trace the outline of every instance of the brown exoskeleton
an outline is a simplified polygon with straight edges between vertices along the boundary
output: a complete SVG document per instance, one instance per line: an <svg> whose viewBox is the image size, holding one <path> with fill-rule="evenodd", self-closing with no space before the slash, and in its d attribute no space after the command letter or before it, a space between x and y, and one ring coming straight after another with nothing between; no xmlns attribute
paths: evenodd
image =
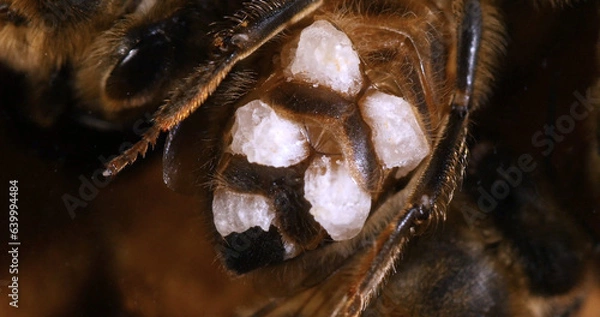
<svg viewBox="0 0 600 317"><path fill-rule="evenodd" d="M36 57L52 65L16 69L32 73L39 67L51 72L38 78L46 84L54 69L64 71L64 61L72 62L75 96L84 109L92 109L109 121L122 118L122 110L157 105L168 92L168 98L153 117L153 124L140 142L108 164L106 175L114 175L146 151L162 131L170 131L164 155L164 181L174 190L204 197L203 213L214 223L216 245L228 270L252 276L274 299L253 316L557 316L575 314L588 289L584 279L597 235L598 172L593 140L585 137L595 130L593 116L586 117L586 127L572 133L570 145L587 158L572 178L563 174L558 178L538 167L548 154L527 155L537 130L513 137L506 126L494 120L503 113L504 100L493 83L503 75L504 60L520 61L503 47L515 37L506 17L512 6L501 1L276 1L247 2L232 17L210 27L198 15L204 2L178 1L160 3L100 1L91 13L115 12L105 24L85 33L98 35L99 39L60 51L55 59ZM14 28L41 20L27 16L25 2L5 4L5 20ZM566 198L557 195L557 178L581 190L572 206L565 205ZM543 132L533 143L533 149L559 139ZM543 148L561 157L577 157L568 150ZM504 138L489 136L495 127ZM591 78L575 87L590 87ZM65 30L76 30L80 25L71 23ZM528 147L517 147L521 136ZM531 104L531 109L543 110L547 107ZM289 132L291 137L282 141L277 138ZM148 70L148 76L140 76L138 69ZM533 125L545 131L543 122ZM537 55L525 51L523 58ZM12 41L18 35L6 32Z"/></svg>

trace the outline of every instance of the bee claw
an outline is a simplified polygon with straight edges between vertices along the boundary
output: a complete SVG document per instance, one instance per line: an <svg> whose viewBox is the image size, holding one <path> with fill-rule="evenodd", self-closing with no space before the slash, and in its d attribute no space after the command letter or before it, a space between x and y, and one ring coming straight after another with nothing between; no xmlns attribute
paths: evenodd
<svg viewBox="0 0 600 317"><path fill-rule="evenodd" d="M143 135L141 140L136 143L130 148L126 150L121 154L108 162L105 169L102 174L105 177L113 177L128 165L130 165L136 161L138 156L144 157L150 145L153 149L162 130L156 126L151 126Z"/></svg>

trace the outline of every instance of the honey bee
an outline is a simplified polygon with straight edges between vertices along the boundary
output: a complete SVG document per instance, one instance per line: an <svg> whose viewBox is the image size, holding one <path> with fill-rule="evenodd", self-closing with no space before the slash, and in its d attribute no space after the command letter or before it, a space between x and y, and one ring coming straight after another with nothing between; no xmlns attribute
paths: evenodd
<svg viewBox="0 0 600 317"><path fill-rule="evenodd" d="M51 126L70 106L80 122L104 129L125 126L142 113L158 108L141 140L108 163L104 175L111 178L154 145L162 132L168 132L163 159L164 182L175 191L200 197L202 214L211 225L220 260L232 274L247 276L271 297L250 316L576 316L595 283L593 276L600 236L600 166L598 144L598 16L600 10L596 2L537 2L518 5L497 0L413 1L256 0L244 3L197 1L108 1L60 3L25 1L0 3L0 59L14 70L30 76L31 94L20 111L42 126ZM588 34L579 51L567 52L562 46L572 34L560 28L575 22ZM521 72L536 78L513 84L510 77ZM560 77L568 69L577 69L578 78ZM555 77L544 78L531 70L537 67ZM535 24L531 31L521 21L527 17ZM580 63L559 63L564 58L580 59ZM514 45L535 42L522 48Z"/></svg>

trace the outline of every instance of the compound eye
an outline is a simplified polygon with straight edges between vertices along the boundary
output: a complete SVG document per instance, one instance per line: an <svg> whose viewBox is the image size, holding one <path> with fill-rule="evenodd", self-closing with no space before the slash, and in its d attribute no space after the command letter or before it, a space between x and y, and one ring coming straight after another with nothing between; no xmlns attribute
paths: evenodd
<svg viewBox="0 0 600 317"><path fill-rule="evenodd" d="M106 80L105 92L108 97L114 99L129 99L138 98L150 93L162 84L162 79L168 72L171 66L169 62L172 58L173 54L173 50L171 44L163 34L155 33L137 42L133 47L129 48L125 56L119 61Z"/></svg>
<svg viewBox="0 0 600 317"><path fill-rule="evenodd" d="M92 85L82 86L83 97L93 100L98 98L102 100L104 111L109 113L124 112L124 110L148 106L155 106L164 99L167 93L178 81L171 80L185 74L196 59L205 57L205 44L200 37L193 37L190 32L191 27L202 27L191 13L182 10L171 13L168 18L152 23L132 18L119 21L113 29L99 37L94 44L78 75L81 81L99 82L100 86ZM108 46L110 51L106 52Z"/></svg>
<svg viewBox="0 0 600 317"><path fill-rule="evenodd" d="M156 29L148 33L141 35L133 45L123 49L124 54L110 73L105 84L105 92L108 97L112 99L122 100L131 99L148 99L148 96L153 94L163 83L164 79L171 69L174 55L174 49L172 41L161 29Z"/></svg>

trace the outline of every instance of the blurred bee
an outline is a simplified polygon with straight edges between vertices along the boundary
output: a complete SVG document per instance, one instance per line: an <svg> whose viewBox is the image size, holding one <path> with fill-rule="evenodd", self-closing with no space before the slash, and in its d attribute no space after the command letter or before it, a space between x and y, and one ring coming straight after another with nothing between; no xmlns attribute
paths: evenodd
<svg viewBox="0 0 600 317"><path fill-rule="evenodd" d="M541 18L532 7L525 10L538 22L531 32L531 50L510 51L510 42L524 42L515 31L517 6L499 1L394 1L260 0L220 4L204 1L112 1L55 3L34 1L1 2L0 57L10 68L29 75L32 92L22 112L40 124L50 126L70 103L82 122L103 128L123 125L133 117L160 105L141 141L107 164L106 176L114 176L154 144L162 131L169 131L164 153L164 178L170 189L203 197L203 213L213 224L215 243L226 268L237 274L247 274L273 298L252 315L259 316L575 316L594 282L590 277L599 229L599 179L596 131L598 107L592 86L597 76L597 47L582 45L582 52L570 53L588 64L568 65L585 75L571 82L531 84L535 93L517 92L504 82L518 66L538 63L539 49L552 44L553 33L569 36L554 26L579 19L594 44L598 37L597 3L581 3L576 17L563 16L557 8L566 3L536 3L537 10L554 11L552 18ZM536 94L546 97L551 84L559 85L551 103L516 101ZM548 54L546 64L562 57L560 52ZM520 114L510 103L529 106ZM583 162L567 170L569 159ZM401 105L408 106L404 113L394 113ZM217 21L228 12L236 12L223 21Z"/></svg>
<svg viewBox="0 0 600 317"><path fill-rule="evenodd" d="M26 76L29 92L19 109L32 121L42 126L51 126L67 111L74 111L82 123L103 129L121 128L125 123L158 106L171 88L169 79L181 77L194 65L196 60L207 58L203 42L206 38L198 35L208 33L208 24L239 6L233 1L140 1L136 0L94 1L72 1L62 2L46 1L11 0L0 2L0 58L10 69Z"/></svg>

